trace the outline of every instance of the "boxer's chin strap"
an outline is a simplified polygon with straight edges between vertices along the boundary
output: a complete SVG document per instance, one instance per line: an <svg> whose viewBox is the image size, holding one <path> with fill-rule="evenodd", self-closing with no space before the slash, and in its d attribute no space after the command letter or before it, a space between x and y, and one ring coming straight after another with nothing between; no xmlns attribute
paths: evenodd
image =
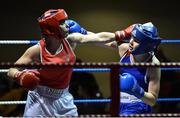
<svg viewBox="0 0 180 118"><path fill-rule="evenodd" d="M155 54L153 53L155 52L147 52L149 53L149 57L147 57L147 59L143 62L149 62Z"/></svg>
<svg viewBox="0 0 180 118"><path fill-rule="evenodd" d="M149 55L145 58L146 59L140 60L140 62L149 62L155 54L154 54L153 50L152 52L150 52L143 54L135 55L135 56L134 60L138 61L139 63L139 58L143 58L141 57L147 54Z"/></svg>

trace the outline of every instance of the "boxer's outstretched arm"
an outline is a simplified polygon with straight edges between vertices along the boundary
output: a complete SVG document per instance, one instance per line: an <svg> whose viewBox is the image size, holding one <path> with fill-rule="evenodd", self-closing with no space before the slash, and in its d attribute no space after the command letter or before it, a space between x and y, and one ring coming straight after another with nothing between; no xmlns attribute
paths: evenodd
<svg viewBox="0 0 180 118"><path fill-rule="evenodd" d="M85 35L78 33L73 33L68 36L67 39L78 43L108 43L115 40L115 33L105 32L101 32L99 33L94 33L93 35L93 33L86 35Z"/></svg>

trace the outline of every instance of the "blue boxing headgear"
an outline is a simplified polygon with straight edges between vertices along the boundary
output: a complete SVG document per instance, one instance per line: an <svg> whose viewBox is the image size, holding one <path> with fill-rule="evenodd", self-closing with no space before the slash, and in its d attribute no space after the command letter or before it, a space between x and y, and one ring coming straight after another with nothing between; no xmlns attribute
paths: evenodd
<svg viewBox="0 0 180 118"><path fill-rule="evenodd" d="M159 36L158 37L158 32L156 27L150 22L143 24L136 24L134 28L133 27L132 36L133 37L139 42L139 46L132 51L132 55L133 54L135 55L142 54L154 51L159 44L160 44L161 40Z"/></svg>

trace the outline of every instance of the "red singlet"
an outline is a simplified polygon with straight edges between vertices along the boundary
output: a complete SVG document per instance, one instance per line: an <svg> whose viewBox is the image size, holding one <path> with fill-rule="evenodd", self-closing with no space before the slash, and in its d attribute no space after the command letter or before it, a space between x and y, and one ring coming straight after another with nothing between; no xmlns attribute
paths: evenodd
<svg viewBox="0 0 180 118"><path fill-rule="evenodd" d="M53 68L49 68L37 70L40 72L40 77L41 81L40 84L43 85L53 88L60 89L66 88L69 84L71 77L73 69L72 67L57 67ZM40 40L40 56L41 62L42 64L53 63L57 63L61 64L68 63L75 63L75 56L73 51L70 45L66 39L65 38L62 42L62 48L58 54L53 55L49 53L45 47L45 42L44 40Z"/></svg>

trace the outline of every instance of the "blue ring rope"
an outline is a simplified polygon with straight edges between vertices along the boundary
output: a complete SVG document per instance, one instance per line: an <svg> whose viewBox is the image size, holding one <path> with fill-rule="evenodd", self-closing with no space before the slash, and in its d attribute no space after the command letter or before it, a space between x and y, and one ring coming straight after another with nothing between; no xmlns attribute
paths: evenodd
<svg viewBox="0 0 180 118"><path fill-rule="evenodd" d="M73 72L110 72L112 70L109 68L75 68L74 67Z"/></svg>
<svg viewBox="0 0 180 118"><path fill-rule="evenodd" d="M75 103L85 103L83 102L90 103L110 103L111 101L111 99L82 99L84 100L80 99L78 100L74 100ZM158 98L157 102L179 102L180 100L180 98Z"/></svg>
<svg viewBox="0 0 180 118"><path fill-rule="evenodd" d="M29 44L37 44L38 42L38 40L31 40Z"/></svg>
<svg viewBox="0 0 180 118"><path fill-rule="evenodd" d="M161 43L180 43L180 40L161 40ZM29 44L34 44L38 43L38 40L30 40Z"/></svg>
<svg viewBox="0 0 180 118"><path fill-rule="evenodd" d="M180 40L161 40L161 43L180 43Z"/></svg>
<svg viewBox="0 0 180 118"><path fill-rule="evenodd" d="M109 68L73 68L73 72L109 72L112 70ZM162 71L167 71L176 70L180 70L180 68L161 68ZM0 69L0 73L4 72L8 72L8 69Z"/></svg>
<svg viewBox="0 0 180 118"><path fill-rule="evenodd" d="M166 71L175 70L180 70L180 68L161 68L162 71Z"/></svg>
<svg viewBox="0 0 180 118"><path fill-rule="evenodd" d="M81 103L109 103L113 100L109 99L82 99L84 100L80 99L78 100L74 100L74 103L78 103L76 104ZM180 100L180 98L160 98L156 101L159 102L167 102L165 101L172 102L179 102ZM26 104L26 101L0 101L0 105L4 105L7 104L5 105L10 104Z"/></svg>
<svg viewBox="0 0 180 118"><path fill-rule="evenodd" d="M110 103L111 101L111 99L82 99L84 100L78 99L80 100L74 100L74 103L86 103L84 102L89 103Z"/></svg>
<svg viewBox="0 0 180 118"><path fill-rule="evenodd" d="M180 43L180 40L161 40L161 43ZM34 44L38 43L38 40L30 40L29 44Z"/></svg>
<svg viewBox="0 0 180 118"><path fill-rule="evenodd" d="M176 102L180 101L180 98L158 98L158 100L156 101L161 102Z"/></svg>
<svg viewBox="0 0 180 118"><path fill-rule="evenodd" d="M109 72L112 70L109 68L74 68L73 71L76 72ZM161 68L162 71L166 71L175 70L180 70L180 68Z"/></svg>

